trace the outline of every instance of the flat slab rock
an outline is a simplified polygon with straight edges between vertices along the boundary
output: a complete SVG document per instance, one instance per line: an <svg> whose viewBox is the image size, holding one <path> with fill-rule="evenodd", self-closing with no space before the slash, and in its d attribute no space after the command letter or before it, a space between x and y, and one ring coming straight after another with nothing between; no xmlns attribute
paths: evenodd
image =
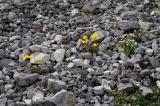
<svg viewBox="0 0 160 106"><path fill-rule="evenodd" d="M32 84L38 79L39 75L37 74L30 74L24 73L20 73L16 75L16 79L17 85L23 87L24 86L28 86Z"/></svg>

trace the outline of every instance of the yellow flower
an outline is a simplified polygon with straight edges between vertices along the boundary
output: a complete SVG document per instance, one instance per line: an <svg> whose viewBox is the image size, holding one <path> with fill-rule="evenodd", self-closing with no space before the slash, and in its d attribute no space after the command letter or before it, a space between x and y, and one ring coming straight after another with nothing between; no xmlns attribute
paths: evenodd
<svg viewBox="0 0 160 106"><path fill-rule="evenodd" d="M96 48L97 47L97 43L93 43L92 46Z"/></svg>
<svg viewBox="0 0 160 106"><path fill-rule="evenodd" d="M25 55L22 57L22 61L23 59L24 61L32 58L30 55Z"/></svg>
<svg viewBox="0 0 160 106"><path fill-rule="evenodd" d="M85 35L83 37L82 35L81 42L83 44L87 44L89 41L88 37Z"/></svg>
<svg viewBox="0 0 160 106"><path fill-rule="evenodd" d="M99 37L97 33L93 33L91 36L91 40L94 41L99 39Z"/></svg>

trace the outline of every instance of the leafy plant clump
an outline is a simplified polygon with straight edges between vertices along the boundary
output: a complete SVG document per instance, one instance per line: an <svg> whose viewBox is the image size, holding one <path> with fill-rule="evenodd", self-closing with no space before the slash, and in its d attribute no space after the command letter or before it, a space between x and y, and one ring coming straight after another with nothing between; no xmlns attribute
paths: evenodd
<svg viewBox="0 0 160 106"><path fill-rule="evenodd" d="M114 95L116 106L127 106L127 104L130 104L132 106L160 106L160 89L155 85L154 84L151 88L153 91L153 95L149 95L144 97L141 93L140 91L136 91L135 93L128 95L127 94L116 91L116 90L112 92L113 97Z"/></svg>
<svg viewBox="0 0 160 106"><path fill-rule="evenodd" d="M133 37L133 34L127 34L129 35L125 35L118 43L118 48L126 54L130 56L132 54L133 54L134 51L137 45L137 43Z"/></svg>

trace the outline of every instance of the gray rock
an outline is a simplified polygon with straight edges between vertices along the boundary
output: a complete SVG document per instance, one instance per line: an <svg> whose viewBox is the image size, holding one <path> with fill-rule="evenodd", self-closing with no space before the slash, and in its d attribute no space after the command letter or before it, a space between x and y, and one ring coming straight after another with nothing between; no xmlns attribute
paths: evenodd
<svg viewBox="0 0 160 106"><path fill-rule="evenodd" d="M23 86L28 86L32 84L36 81L37 81L37 80L39 76L38 74L30 74L24 73L20 73L16 76L15 77L16 81L18 86L25 87Z"/></svg>
<svg viewBox="0 0 160 106"><path fill-rule="evenodd" d="M156 84L158 87L159 89L160 87L160 80L158 80L157 79Z"/></svg>
<svg viewBox="0 0 160 106"><path fill-rule="evenodd" d="M33 102L31 106L58 106L54 104L55 103L50 102L47 100L43 100L39 101Z"/></svg>
<svg viewBox="0 0 160 106"><path fill-rule="evenodd" d="M128 12L123 12L121 15L122 20L126 20L135 21L137 20L137 12L135 11L126 11Z"/></svg>
<svg viewBox="0 0 160 106"><path fill-rule="evenodd" d="M141 71L140 74L142 77L150 76L149 75L153 72L149 69L145 69Z"/></svg>
<svg viewBox="0 0 160 106"><path fill-rule="evenodd" d="M150 88L143 86L142 85L139 89L142 91L142 95L145 96L152 94L153 94L152 88L151 90Z"/></svg>
<svg viewBox="0 0 160 106"><path fill-rule="evenodd" d="M94 94L97 95L103 95L104 94L104 90L103 86L95 86L93 89Z"/></svg>
<svg viewBox="0 0 160 106"><path fill-rule="evenodd" d="M74 9L71 11L71 15L74 16L79 13L78 9Z"/></svg>
<svg viewBox="0 0 160 106"><path fill-rule="evenodd" d="M104 9L105 10L111 7L112 3L111 1L107 1L105 2L100 5L100 9Z"/></svg>
<svg viewBox="0 0 160 106"><path fill-rule="evenodd" d="M157 56L155 57L149 57L149 61L153 68L156 68L160 66L159 57Z"/></svg>
<svg viewBox="0 0 160 106"><path fill-rule="evenodd" d="M154 51L151 49L147 49L145 53L150 56L152 56L152 55Z"/></svg>
<svg viewBox="0 0 160 106"><path fill-rule="evenodd" d="M77 66L84 66L84 60L82 59L74 59L72 62Z"/></svg>
<svg viewBox="0 0 160 106"><path fill-rule="evenodd" d="M16 13L12 12L9 12L8 17L9 20L13 21L16 17Z"/></svg>
<svg viewBox="0 0 160 106"><path fill-rule="evenodd" d="M54 39L57 43L57 44L61 44L63 40L63 36L61 35L56 35Z"/></svg>
<svg viewBox="0 0 160 106"><path fill-rule="evenodd" d="M126 84L122 83L119 83L118 86L118 91L124 92L128 93L134 91L135 89L135 88L132 83L124 83Z"/></svg>
<svg viewBox="0 0 160 106"><path fill-rule="evenodd" d="M65 49L57 49L56 51L52 53L51 58L52 61L56 60L59 64L60 63L63 61L65 54Z"/></svg>
<svg viewBox="0 0 160 106"><path fill-rule="evenodd" d="M54 96L49 99L49 101L53 103L57 106L75 106L76 102L76 99L73 93L69 92L65 90L61 90L61 91L56 93Z"/></svg>
<svg viewBox="0 0 160 106"><path fill-rule="evenodd" d="M146 22L144 22L140 20L139 23L141 28L145 30L145 31L150 29L152 25L152 23Z"/></svg>
<svg viewBox="0 0 160 106"><path fill-rule="evenodd" d="M0 59L2 59L6 57L6 54L3 49L0 49Z"/></svg>
<svg viewBox="0 0 160 106"><path fill-rule="evenodd" d="M20 40L22 38L19 36L14 36L10 37L9 41L11 42L15 40Z"/></svg>
<svg viewBox="0 0 160 106"><path fill-rule="evenodd" d="M0 80L0 96L3 92L4 94L5 89L4 82L3 80Z"/></svg>
<svg viewBox="0 0 160 106"><path fill-rule="evenodd" d="M32 106L32 102L31 99L25 99L24 101L27 106Z"/></svg>
<svg viewBox="0 0 160 106"><path fill-rule="evenodd" d="M125 30L125 31L129 30L138 29L140 26L138 22L134 21L130 21L122 20L124 21L119 21L118 24L118 28L122 29L120 30Z"/></svg>
<svg viewBox="0 0 160 106"><path fill-rule="evenodd" d="M14 4L17 5L21 3L21 0L13 0Z"/></svg>
<svg viewBox="0 0 160 106"><path fill-rule="evenodd" d="M13 60L9 59L4 59L6 58L0 60L0 69L4 68L5 67L9 68L7 67L9 67L12 62L13 64Z"/></svg>
<svg viewBox="0 0 160 106"><path fill-rule="evenodd" d="M33 45L28 48L33 52L40 52L41 50L41 45Z"/></svg>
<svg viewBox="0 0 160 106"><path fill-rule="evenodd" d="M44 99L44 93L43 93L39 91L40 92L38 92L33 96L32 101L34 102L39 101L43 99Z"/></svg>
<svg viewBox="0 0 160 106"><path fill-rule="evenodd" d="M157 39L154 39L152 42L152 49L155 51L159 50L158 49Z"/></svg>
<svg viewBox="0 0 160 106"><path fill-rule="evenodd" d="M7 99L5 95L1 94L3 95L0 95L0 106L6 106Z"/></svg>
<svg viewBox="0 0 160 106"><path fill-rule="evenodd" d="M47 88L49 91L54 93L59 91L63 89L67 89L67 86L65 82L58 80L52 79L48 79L48 83Z"/></svg>
<svg viewBox="0 0 160 106"><path fill-rule="evenodd" d="M104 89L104 91L108 93L109 95L112 91L110 85L109 85L107 80L103 79L102 80L102 85Z"/></svg>

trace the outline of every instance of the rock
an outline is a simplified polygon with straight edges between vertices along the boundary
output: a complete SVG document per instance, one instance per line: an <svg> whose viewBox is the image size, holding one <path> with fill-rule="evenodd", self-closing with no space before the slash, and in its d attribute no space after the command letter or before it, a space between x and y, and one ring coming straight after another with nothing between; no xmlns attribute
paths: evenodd
<svg viewBox="0 0 160 106"><path fill-rule="evenodd" d="M54 104L55 103L50 102L47 100L43 100L39 101L33 102L31 106L58 106Z"/></svg>
<svg viewBox="0 0 160 106"><path fill-rule="evenodd" d="M22 38L19 36L14 36L10 37L9 41L11 42L15 40L20 40Z"/></svg>
<svg viewBox="0 0 160 106"><path fill-rule="evenodd" d="M149 61L153 68L156 68L160 66L159 57L160 56L155 56L157 57L149 57Z"/></svg>
<svg viewBox="0 0 160 106"><path fill-rule="evenodd" d="M47 61L49 61L50 57L48 54L43 53L39 52L36 52L32 54L31 55L30 63L33 64L43 64Z"/></svg>
<svg viewBox="0 0 160 106"><path fill-rule="evenodd" d="M152 42L152 49L155 51L159 50L158 49L157 39L154 39Z"/></svg>
<svg viewBox="0 0 160 106"><path fill-rule="evenodd" d="M129 93L129 92L133 92L135 89L135 88L132 83L124 83L126 84L122 83L119 83L118 86L118 91Z"/></svg>
<svg viewBox="0 0 160 106"><path fill-rule="evenodd" d="M75 59L71 61L77 66L84 66L84 60L82 59Z"/></svg>
<svg viewBox="0 0 160 106"><path fill-rule="evenodd" d="M49 91L54 93L59 91L63 89L67 89L67 87L66 83L59 80L52 79L48 79L48 83L47 88Z"/></svg>
<svg viewBox="0 0 160 106"><path fill-rule="evenodd" d="M74 67L74 63L70 62L67 66L67 68L71 68Z"/></svg>
<svg viewBox="0 0 160 106"><path fill-rule="evenodd" d="M0 106L6 106L7 99L5 95L3 94L1 95L0 96Z"/></svg>
<svg viewBox="0 0 160 106"><path fill-rule="evenodd" d="M0 69L1 69L5 67L9 68L7 67L9 67L12 62L13 64L13 60L4 58L5 59L1 59L0 62Z"/></svg>
<svg viewBox="0 0 160 106"><path fill-rule="evenodd" d="M6 54L3 49L0 49L0 59L2 59L6 57Z"/></svg>
<svg viewBox="0 0 160 106"><path fill-rule="evenodd" d="M108 93L109 94L111 94L112 91L110 86L107 81L108 80L102 79L102 85L104 89L104 91Z"/></svg>
<svg viewBox="0 0 160 106"><path fill-rule="evenodd" d="M41 47L43 46L40 45L33 45L28 48L33 52L40 52L41 51Z"/></svg>
<svg viewBox="0 0 160 106"><path fill-rule="evenodd" d="M0 96L3 92L4 94L5 89L4 82L3 80L0 80Z"/></svg>
<svg viewBox="0 0 160 106"><path fill-rule="evenodd" d="M158 87L159 89L160 87L160 80L157 80L156 83Z"/></svg>
<svg viewBox="0 0 160 106"><path fill-rule="evenodd" d="M105 2L100 5L100 9L106 10L107 9L111 7L112 3L111 1L107 1Z"/></svg>
<svg viewBox="0 0 160 106"><path fill-rule="evenodd" d="M142 95L145 96L152 94L153 94L153 93L152 89L149 88L144 86L140 86L140 88L138 88L142 91Z"/></svg>
<svg viewBox="0 0 160 106"><path fill-rule="evenodd" d="M41 23L37 22L35 22L32 24L31 31L32 33L41 32L42 30L42 28Z"/></svg>
<svg viewBox="0 0 160 106"><path fill-rule="evenodd" d="M152 55L154 51L151 49L147 49L145 53L150 56L152 56Z"/></svg>
<svg viewBox="0 0 160 106"><path fill-rule="evenodd" d="M92 14L95 8L94 6L88 5L87 4L83 6L81 11L85 13L86 14Z"/></svg>
<svg viewBox="0 0 160 106"><path fill-rule="evenodd" d="M104 95L104 90L103 86L95 86L93 89L94 94L99 96L100 95Z"/></svg>
<svg viewBox="0 0 160 106"><path fill-rule="evenodd" d="M32 84L36 81L38 80L39 75L37 74L31 74L23 73L19 73L19 74L15 76L16 81L18 86L25 87L23 86L28 86Z"/></svg>
<svg viewBox="0 0 160 106"><path fill-rule="evenodd" d="M130 21L124 20L123 21L119 21L118 24L118 28L122 30L126 30L124 31L130 30L139 29L140 26L138 22L134 21Z"/></svg>
<svg viewBox="0 0 160 106"><path fill-rule="evenodd" d="M43 93L39 91L40 92L38 92L33 96L32 101L35 102L41 100L43 100L44 96L44 93Z"/></svg>
<svg viewBox="0 0 160 106"><path fill-rule="evenodd" d="M24 101L27 106L32 106L32 102L31 99L25 99Z"/></svg>
<svg viewBox="0 0 160 106"><path fill-rule="evenodd" d="M140 74L142 77L150 76L149 75L153 72L149 69L145 69L141 71Z"/></svg>
<svg viewBox="0 0 160 106"><path fill-rule="evenodd" d="M54 61L55 60L59 63L61 63L63 61L65 54L65 49L57 49L56 51L52 53L51 60Z"/></svg>
<svg viewBox="0 0 160 106"><path fill-rule="evenodd" d="M121 19L124 20L137 21L137 12L135 11L126 11L128 12L123 12L121 15Z"/></svg>
<svg viewBox="0 0 160 106"><path fill-rule="evenodd" d="M12 12L9 12L8 17L9 20L13 21L16 17L16 13Z"/></svg>
<svg viewBox="0 0 160 106"><path fill-rule="evenodd" d="M61 91L56 93L54 96L49 99L49 101L53 103L57 106L75 106L76 102L76 99L73 93L70 92L65 90L61 90Z"/></svg>
<svg viewBox="0 0 160 106"><path fill-rule="evenodd" d="M152 25L152 24L148 22L144 22L140 20L139 21L140 27L146 31L150 29Z"/></svg>
<svg viewBox="0 0 160 106"><path fill-rule="evenodd" d="M16 6L17 5L21 3L21 0L13 0L13 2Z"/></svg>
<svg viewBox="0 0 160 106"><path fill-rule="evenodd" d="M71 11L71 15L74 16L79 13L78 9L74 9Z"/></svg>
<svg viewBox="0 0 160 106"><path fill-rule="evenodd" d="M63 36L61 35L56 35L54 39L57 43L57 44L61 44L63 40Z"/></svg>

